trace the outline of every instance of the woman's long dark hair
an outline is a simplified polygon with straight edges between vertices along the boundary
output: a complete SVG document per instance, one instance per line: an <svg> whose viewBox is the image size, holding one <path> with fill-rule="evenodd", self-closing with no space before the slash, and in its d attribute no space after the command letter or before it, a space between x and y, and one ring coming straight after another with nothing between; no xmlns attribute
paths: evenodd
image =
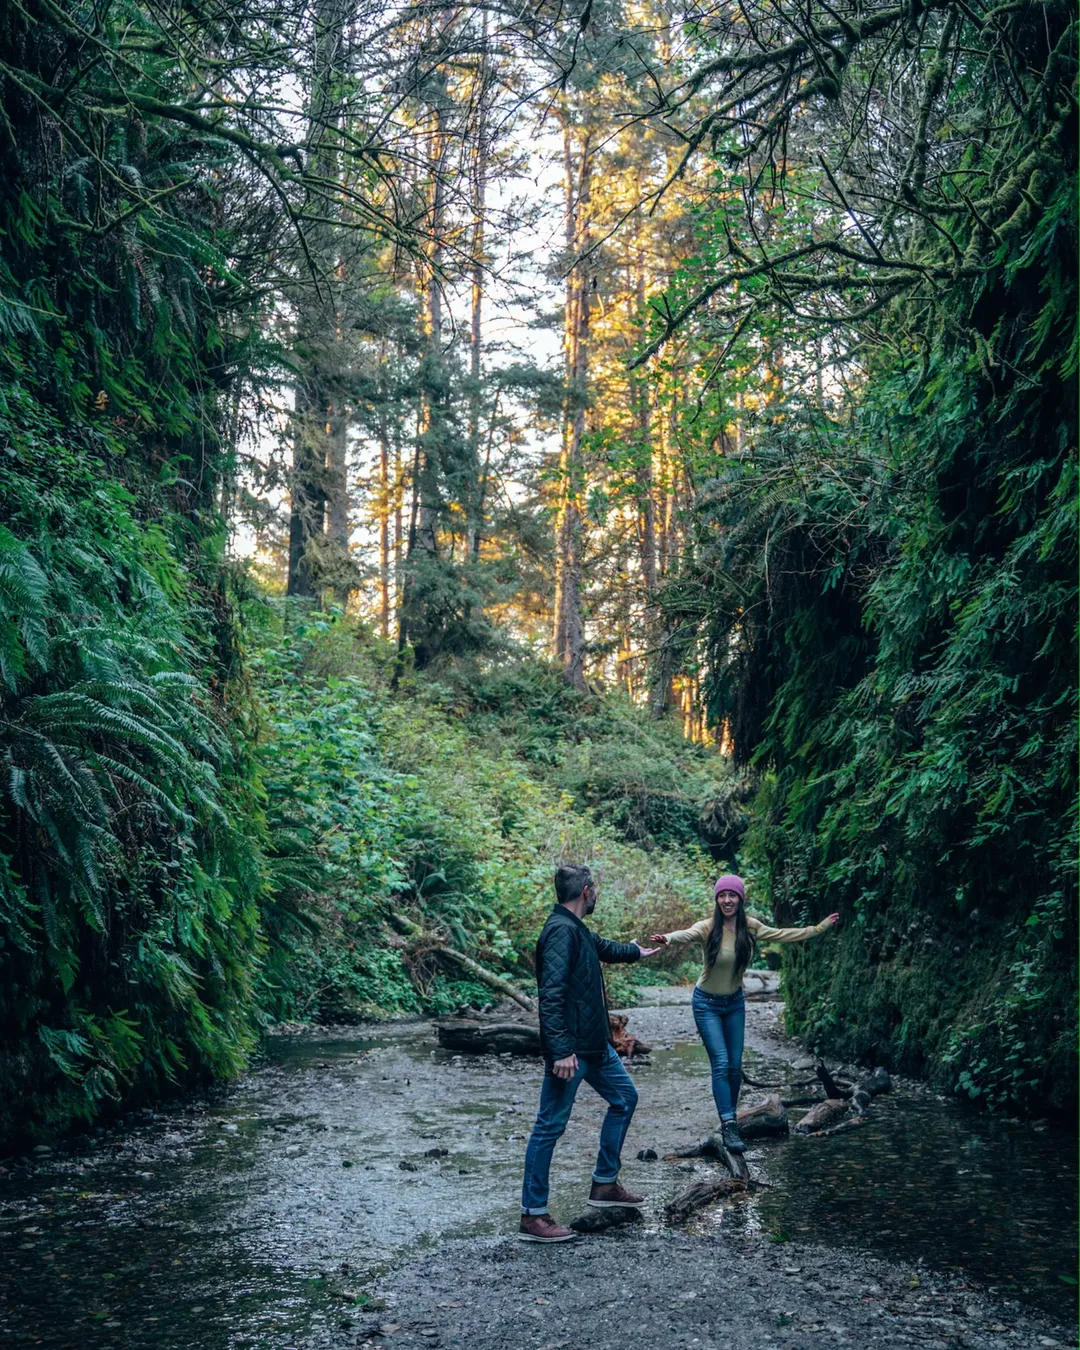
<svg viewBox="0 0 1080 1350"><path fill-rule="evenodd" d="M735 976L741 976L753 958L756 945L746 920L744 900L740 898L735 917ZM706 946L705 965L707 970L712 968L719 954L723 936L724 917L717 900L715 904L713 927Z"/></svg>

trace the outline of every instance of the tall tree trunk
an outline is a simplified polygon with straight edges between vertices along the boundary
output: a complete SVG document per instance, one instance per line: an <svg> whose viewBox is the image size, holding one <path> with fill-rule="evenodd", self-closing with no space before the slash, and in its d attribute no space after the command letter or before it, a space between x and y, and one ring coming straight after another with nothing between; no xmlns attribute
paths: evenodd
<svg viewBox="0 0 1080 1350"><path fill-rule="evenodd" d="M320 194L307 203L316 220L307 229L307 253L315 270L308 291L300 297L295 352L302 373L297 381L293 423L293 460L290 488L289 560L287 594L313 597L318 583L314 563L313 541L327 532L328 485L332 485L334 528L347 539L347 500L343 508L339 481L344 478L344 431L342 410L337 406L328 367L331 350L340 337L340 323L335 302L342 281L328 201ZM345 67L345 35L352 0L318 0L315 13L314 56L308 111L307 149L313 164L315 178L323 184L336 181L340 173L340 129L342 89Z"/></svg>
<svg viewBox="0 0 1080 1350"><path fill-rule="evenodd" d="M418 523L414 538L410 539L410 554L416 547L433 556L438 553L438 532L441 503L439 476L442 428L443 364L442 266L444 250L443 236L446 187L443 161L446 151L445 116L441 104L433 108L432 127L428 141L428 169L431 180L430 197L430 243L427 250L428 264L424 281L424 315L427 332L427 357L421 392Z"/></svg>
<svg viewBox="0 0 1080 1350"><path fill-rule="evenodd" d="M343 561L347 555L349 544L349 497L347 471L347 441L348 423L346 407L342 399L333 399L328 406L328 419L326 425L326 472L327 494L326 527L328 538Z"/></svg>
<svg viewBox="0 0 1080 1350"><path fill-rule="evenodd" d="M589 322L592 297L591 269L587 261L573 266L567 277L564 339L566 350L567 395L559 479L560 505L557 530L554 635L554 652L568 682L577 689L585 690L585 630L582 591L582 567L583 527L581 506L585 485L583 444L586 422ZM582 133L579 165L575 173L573 132L569 125L564 126L564 157L567 265L588 249L591 188L591 152L589 132Z"/></svg>
<svg viewBox="0 0 1080 1350"><path fill-rule="evenodd" d="M312 540L324 532L325 496L322 485L325 450L318 432L320 411L325 419L326 409L312 380L302 379L297 386L294 405L293 462L290 483L290 515L287 595L312 598L316 592Z"/></svg>
<svg viewBox="0 0 1080 1350"><path fill-rule="evenodd" d="M487 105L489 77L488 44L489 15L485 9L482 20L481 55L477 74L476 109L472 166L473 215L471 281L469 437L470 467L475 485L467 525L466 559L479 554L479 542L483 527L484 486L480 473L482 338L486 194L489 150Z"/></svg>
<svg viewBox="0 0 1080 1350"><path fill-rule="evenodd" d="M658 573L656 516L654 491L652 411L647 380L632 378L631 389L637 427L638 450L636 468L639 520L639 558L644 596L644 618L646 661L650 672L658 662L660 635L660 615L657 607ZM635 294L637 313L644 313L646 286L644 250L639 249Z"/></svg>
<svg viewBox="0 0 1080 1350"><path fill-rule="evenodd" d="M391 504L390 469L390 450L386 411L384 406L378 413L379 474L378 505L379 559L379 631L384 640L388 639L390 628L390 526Z"/></svg>
<svg viewBox="0 0 1080 1350"><path fill-rule="evenodd" d="M677 449L675 435L677 420L676 390L672 387L660 421L659 454L659 474L662 505L659 523L658 560L660 577L666 577L677 555L676 523L676 461ZM661 615L654 662L651 671L649 700L650 714L654 721L662 718L673 705L677 629L670 618Z"/></svg>

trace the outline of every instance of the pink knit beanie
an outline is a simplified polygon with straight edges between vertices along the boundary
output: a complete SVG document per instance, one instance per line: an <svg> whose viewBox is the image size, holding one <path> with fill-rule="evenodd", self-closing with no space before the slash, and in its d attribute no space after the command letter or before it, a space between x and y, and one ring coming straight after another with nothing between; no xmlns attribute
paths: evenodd
<svg viewBox="0 0 1080 1350"><path fill-rule="evenodd" d="M727 874L720 877L715 884L714 891L714 899L721 892L726 890L735 892L745 903L745 887L741 878L732 874Z"/></svg>

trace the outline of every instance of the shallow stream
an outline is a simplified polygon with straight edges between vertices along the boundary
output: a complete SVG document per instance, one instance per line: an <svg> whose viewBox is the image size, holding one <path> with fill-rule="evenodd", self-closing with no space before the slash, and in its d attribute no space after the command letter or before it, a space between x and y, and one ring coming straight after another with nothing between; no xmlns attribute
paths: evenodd
<svg viewBox="0 0 1080 1350"><path fill-rule="evenodd" d="M436 1049L428 1026L397 1024L374 1032L274 1038L261 1065L223 1099L142 1117L121 1131L100 1132L89 1147L43 1155L0 1176L0 1343L7 1347L152 1347L156 1350L298 1347L335 1333L347 1345L351 1320L372 1307L377 1276L439 1238L514 1231L522 1158L539 1088L536 1062L498 1059L453 1059ZM791 1139L754 1148L750 1164L765 1184L750 1202L706 1212L696 1228L722 1242L741 1231L757 1231L777 1242L811 1241L950 1270L1074 1323L1076 1306L1077 1165L1074 1135L976 1114L910 1083L874 1101L871 1124L831 1139ZM684 1148L713 1126L705 1062L684 996L667 990L664 1004L633 1010L630 1030L655 1046L651 1062L634 1070L642 1099L627 1141L625 1180L648 1195L648 1227L659 1223L662 1206L710 1163L636 1162L638 1150ZM553 1168L552 1211L565 1220L583 1208L602 1106L585 1088ZM800 1052L778 1031L779 1003L750 1005L747 1068L759 1080L787 1078Z"/></svg>

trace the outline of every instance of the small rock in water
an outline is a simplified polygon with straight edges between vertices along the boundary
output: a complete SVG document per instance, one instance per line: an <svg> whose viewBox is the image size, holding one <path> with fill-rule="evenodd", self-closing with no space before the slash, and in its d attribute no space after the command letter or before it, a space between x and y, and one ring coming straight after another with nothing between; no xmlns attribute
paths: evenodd
<svg viewBox="0 0 1080 1350"><path fill-rule="evenodd" d="M449 1150L442 1147L433 1147L425 1152L425 1157L432 1158L441 1158L449 1156Z"/></svg>
<svg viewBox="0 0 1080 1350"><path fill-rule="evenodd" d="M299 1155L301 1151L301 1146L297 1144L293 1144L286 1147L285 1154L288 1157L293 1157Z"/></svg>
<svg viewBox="0 0 1080 1350"><path fill-rule="evenodd" d="M649 1162L658 1160L658 1155L656 1151L650 1148L646 1148L639 1151L636 1156L639 1161L644 1161Z"/></svg>
<svg viewBox="0 0 1080 1350"><path fill-rule="evenodd" d="M409 1160L401 1160L398 1165L400 1170L414 1172L419 1170L417 1164Z"/></svg>
<svg viewBox="0 0 1080 1350"><path fill-rule="evenodd" d="M694 1172L696 1169L695 1165L691 1162L683 1162L678 1165L677 1170L681 1172Z"/></svg>
<svg viewBox="0 0 1080 1350"><path fill-rule="evenodd" d="M33 1148L32 1152L34 1157L43 1157L51 1155L53 1151L51 1147L43 1144L39 1144Z"/></svg>

